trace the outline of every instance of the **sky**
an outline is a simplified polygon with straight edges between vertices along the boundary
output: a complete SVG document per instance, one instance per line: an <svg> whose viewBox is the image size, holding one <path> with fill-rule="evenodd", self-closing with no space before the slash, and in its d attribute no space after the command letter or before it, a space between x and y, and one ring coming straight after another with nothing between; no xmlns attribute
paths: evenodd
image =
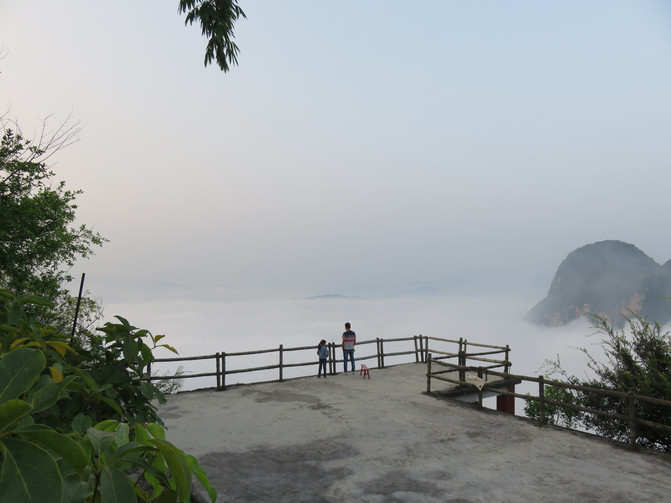
<svg viewBox="0 0 671 503"><path fill-rule="evenodd" d="M196 26L185 27L175 1L0 0L0 104L30 138L48 117L54 128L69 116L83 127L78 141L52 158L54 171L70 188L80 189L78 219L110 240L91 259L77 264L71 274L86 273L86 288L104 303L129 308L141 301L231 301L272 297L295 298L336 293L361 299L389 297L430 290L450 296L523 295L526 310L544 297L560 262L577 247L610 238L632 243L661 264L671 259L671 235L668 230L671 140L671 7L665 1L444 1L348 0L339 2L239 0L247 16L235 25L240 64L228 73L203 65L206 41ZM243 316L238 329L254 324Z"/></svg>

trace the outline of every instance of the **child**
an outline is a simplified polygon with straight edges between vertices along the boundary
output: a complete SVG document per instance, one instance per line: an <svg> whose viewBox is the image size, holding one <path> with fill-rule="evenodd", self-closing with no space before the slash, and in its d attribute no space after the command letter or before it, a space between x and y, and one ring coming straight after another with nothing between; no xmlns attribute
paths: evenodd
<svg viewBox="0 0 671 503"><path fill-rule="evenodd" d="M327 359L329 355L329 350L325 340L321 340L318 346L317 351L319 358L319 362L318 379L321 375L322 369L323 368L324 379L325 378L327 373L326 368Z"/></svg>

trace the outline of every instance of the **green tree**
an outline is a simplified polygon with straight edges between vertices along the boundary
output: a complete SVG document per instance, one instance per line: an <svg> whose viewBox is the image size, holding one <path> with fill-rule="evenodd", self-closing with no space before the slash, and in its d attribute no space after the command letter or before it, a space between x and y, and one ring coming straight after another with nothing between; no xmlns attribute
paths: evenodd
<svg viewBox="0 0 671 503"><path fill-rule="evenodd" d="M234 24L241 17L246 18L245 12L238 6L237 0L179 0L179 13L186 13L185 24L192 24L196 21L200 22L202 34L208 38L204 62L205 67L215 59L220 69L225 72L229 71L231 63L237 65L238 46L234 43Z"/></svg>
<svg viewBox="0 0 671 503"><path fill-rule="evenodd" d="M27 140L5 120L2 124L2 139L0 143L0 287L24 295L38 295L55 300L65 296L63 285L72 279L68 271L78 258L85 258L92 254L94 248L107 240L84 225L75 226L76 197L82 192L67 189L63 181L54 181L55 173L47 167L46 162L54 153L76 140L78 129L66 120L54 133L46 134L46 121L42 134L35 143Z"/></svg>
<svg viewBox="0 0 671 503"><path fill-rule="evenodd" d="M671 401L671 338L668 332L663 332L658 322L649 322L645 318L632 314L624 328L617 330L613 328L605 317L595 316L596 335L602 335L601 345L605 358L596 358L584 348L580 350L588 356L588 367L594 373L592 377L580 378L570 375L562 369L559 361L545 363L562 376L560 381L570 385L628 393L664 400ZM621 418L576 411L560 405L548 404L546 408L546 420L551 423L568 425L579 424L600 435L620 441L630 442L629 405L627 399L593 392L546 386L545 392L548 399L600 411L618 414ZM671 433L639 423L635 441L638 445L658 450L671 451ZM637 418L654 423L671 426L671 408L637 399L635 414ZM524 410L527 416L538 419L540 411L536 402L528 400Z"/></svg>
<svg viewBox="0 0 671 503"><path fill-rule="evenodd" d="M671 340L668 332L663 333L660 325L656 322L652 323L637 315L627 319L629 327L629 335L623 329L618 331L612 328L605 318L597 317L598 323L597 328L604 337L602 344L606 358L606 362L599 362L594 357L590 359L590 367L594 372L596 377L579 381L581 385L595 388L621 391L671 401ZM601 435L623 441L629 441L629 425L627 420L607 417L591 414L582 414L582 421L585 426L594 430ZM593 393L580 392L579 397L580 404L585 407L627 415L627 401L620 398ZM671 451L671 434L643 425L638 425L636 442L640 445ZM636 416L645 420L671 426L671 410L667 407L637 400L636 405Z"/></svg>

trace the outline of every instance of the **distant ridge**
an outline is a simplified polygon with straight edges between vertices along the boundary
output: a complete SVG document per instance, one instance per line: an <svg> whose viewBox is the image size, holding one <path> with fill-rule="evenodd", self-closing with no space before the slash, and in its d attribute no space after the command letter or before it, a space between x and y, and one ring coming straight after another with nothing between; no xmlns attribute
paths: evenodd
<svg viewBox="0 0 671 503"><path fill-rule="evenodd" d="M613 326L620 327L624 322L623 314L629 316L633 312L664 325L671 320L671 305L668 298L671 294L671 259L661 266L634 245L620 241L609 240L586 245L569 253L559 266L550 286L547 296L527 313L527 320L538 325L560 326L592 313L607 317Z"/></svg>
<svg viewBox="0 0 671 503"><path fill-rule="evenodd" d="M347 296L340 294L323 294L321 295L307 297L307 300L331 299L352 299L356 297L353 297Z"/></svg>

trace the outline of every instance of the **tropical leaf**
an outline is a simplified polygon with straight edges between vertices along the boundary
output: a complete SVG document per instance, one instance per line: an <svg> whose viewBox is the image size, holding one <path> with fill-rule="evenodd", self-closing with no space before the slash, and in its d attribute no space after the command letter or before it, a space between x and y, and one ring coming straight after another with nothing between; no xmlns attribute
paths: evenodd
<svg viewBox="0 0 671 503"><path fill-rule="evenodd" d="M80 475L82 474L89 461L82 446L70 437L43 425L33 425L14 430L14 433L26 438L33 440L41 445L50 449L62 457L75 468L76 472Z"/></svg>
<svg viewBox="0 0 671 503"><path fill-rule="evenodd" d="M130 441L129 436L130 429L128 424L119 422L115 430L115 442L118 447L122 446Z"/></svg>
<svg viewBox="0 0 671 503"><path fill-rule="evenodd" d="M100 478L100 487L101 503L127 503L137 501L132 481L123 471L115 467L105 467Z"/></svg>
<svg viewBox="0 0 671 503"><path fill-rule="evenodd" d="M139 347L137 341L133 338L128 337L124 342L123 347L123 352L124 358L127 363L132 363L138 355Z"/></svg>
<svg viewBox="0 0 671 503"><path fill-rule="evenodd" d="M11 351L22 345L24 342L32 340L28 337L23 337L13 341L10 346L9 349Z"/></svg>
<svg viewBox="0 0 671 503"><path fill-rule="evenodd" d="M61 474L55 461L46 450L28 441L17 439L2 439L2 451L4 459L0 479L0 501L5 502L38 503L61 503L63 494L63 486Z"/></svg>
<svg viewBox="0 0 671 503"><path fill-rule="evenodd" d="M118 403L116 401L109 398L102 396L98 396L99 400L105 403L119 414L123 414L122 410Z"/></svg>
<svg viewBox="0 0 671 503"><path fill-rule="evenodd" d="M109 446L114 442L115 436L113 432L102 431L96 428L89 428L87 431L87 436L96 454L99 455Z"/></svg>
<svg viewBox="0 0 671 503"><path fill-rule="evenodd" d="M191 491L191 472L187 461L183 452L167 441L158 439L154 439L150 442L155 445L164 457L172 479L174 481L178 496L178 501L185 503L189 502Z"/></svg>
<svg viewBox="0 0 671 503"><path fill-rule="evenodd" d="M167 344L161 344L163 345L159 345L159 347L163 347L176 354L179 354L177 350L173 347Z"/></svg>
<svg viewBox="0 0 671 503"><path fill-rule="evenodd" d="M50 341L46 341L46 344L51 347L59 353L61 357L65 356L66 352L75 353L74 349L63 341L52 340Z"/></svg>
<svg viewBox="0 0 671 503"><path fill-rule="evenodd" d="M27 416L32 412L33 408L31 405L24 401L19 399L12 399L0 405L0 433L7 431L18 422L18 421Z"/></svg>
<svg viewBox="0 0 671 503"><path fill-rule="evenodd" d="M42 352L25 348L21 348L6 354L0 361L0 404L8 400L17 398L30 389L34 383L39 377L46 364L46 359Z"/></svg>
<svg viewBox="0 0 671 503"><path fill-rule="evenodd" d="M63 375L60 370L54 367L49 367L49 369L51 376L52 380L54 383L58 383L62 381L63 379Z"/></svg>
<svg viewBox="0 0 671 503"><path fill-rule="evenodd" d="M82 413L79 413L72 422L72 428L73 432L77 433L83 436L86 434L86 430L92 426L92 422L90 417Z"/></svg>
<svg viewBox="0 0 671 503"><path fill-rule="evenodd" d="M155 438L165 440L165 432L164 428L159 425L155 423L150 423L145 425L147 431Z"/></svg>
<svg viewBox="0 0 671 503"><path fill-rule="evenodd" d="M37 413L47 409L55 404L59 400L68 396L67 387L76 378L73 376L69 376L59 382L50 382L36 390L31 390L30 394L26 397L26 401L34 407L33 413Z"/></svg>
<svg viewBox="0 0 671 503"><path fill-rule="evenodd" d="M215 503L217 498L217 492L215 488L211 486L208 478L206 473L198 461L194 456L186 454L185 457L188 464L192 472L196 477L209 494L212 503Z"/></svg>

